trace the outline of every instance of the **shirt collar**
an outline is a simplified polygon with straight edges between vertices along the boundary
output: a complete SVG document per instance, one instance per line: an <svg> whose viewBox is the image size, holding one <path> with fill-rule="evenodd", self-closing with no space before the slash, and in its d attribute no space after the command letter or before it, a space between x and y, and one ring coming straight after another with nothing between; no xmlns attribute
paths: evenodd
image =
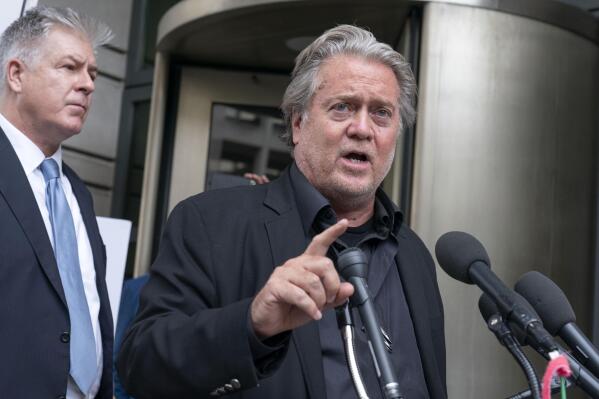
<svg viewBox="0 0 599 399"><path fill-rule="evenodd" d="M313 187L294 162L290 168L290 178L298 210L306 236L310 233L313 224L318 214L325 219L327 225L336 223L336 216L330 205L329 201L315 188ZM376 192L373 227L374 226L378 234L386 237L390 230L395 234L397 234L403 220L403 216L400 210L389 198L380 187Z"/></svg>
<svg viewBox="0 0 599 399"><path fill-rule="evenodd" d="M403 214L393 201L389 198L382 188L379 187L376 192L376 196L374 214L374 224L375 228L379 234L383 234L386 236L389 230L395 235L397 235L403 221Z"/></svg>
<svg viewBox="0 0 599 399"><path fill-rule="evenodd" d="M329 201L315 188L310 183L297 166L294 161L290 168L290 179L296 202L301 221L306 235L309 234L314 220L321 209L326 208L330 209Z"/></svg>
<svg viewBox="0 0 599 399"><path fill-rule="evenodd" d="M29 175L35 171L46 157L39 147L18 129L1 114L0 115L0 127L4 132L7 138L11 144L26 174ZM59 166L59 170L62 175L62 148L61 147L49 158L53 158Z"/></svg>

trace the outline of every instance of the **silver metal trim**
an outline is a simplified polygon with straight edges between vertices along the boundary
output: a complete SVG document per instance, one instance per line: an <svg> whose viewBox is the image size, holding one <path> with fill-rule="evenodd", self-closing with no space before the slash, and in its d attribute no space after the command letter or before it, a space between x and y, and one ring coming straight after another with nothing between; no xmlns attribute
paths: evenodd
<svg viewBox="0 0 599 399"><path fill-rule="evenodd" d="M161 51L167 51L176 45L179 40L185 37L199 20L210 17L211 22L226 20L228 15L241 13L245 9L260 7L272 7L283 8L287 6L297 7L301 3L305 3L308 7L312 2L321 5L326 2L332 5L337 4L347 5L364 3L371 5L378 3L387 5L391 4L402 5L425 5L429 3L443 3L488 9L521 16L550 24L565 29L599 44L599 22L592 14L574 6L552 0L317 0L222 0L218 2L185 1L178 3L166 12L159 24L157 39L157 48Z"/></svg>

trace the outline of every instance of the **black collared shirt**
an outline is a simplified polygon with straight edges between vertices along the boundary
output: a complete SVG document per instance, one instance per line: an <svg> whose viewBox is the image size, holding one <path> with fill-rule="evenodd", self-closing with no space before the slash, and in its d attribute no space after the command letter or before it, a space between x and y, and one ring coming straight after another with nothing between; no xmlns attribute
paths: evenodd
<svg viewBox="0 0 599 399"><path fill-rule="evenodd" d="M334 246L336 251L352 246L360 247L366 254L369 260L368 283L382 327L391 336L392 346L391 361L395 368L399 381L401 391L406 399L429 399L416 339L396 263L396 255L400 249L396 238L403 220L402 214L381 189L376 192L374 215L365 225L349 229ZM345 398L357 398L347 367L341 336L338 329L334 309L324 313L318 325L323 357L323 365L328 399ZM318 232L337 221L336 216L327 199L311 185L294 163L290 169L290 178L298 209L302 222L306 239L310 239ZM372 362L365 333L362 328L358 313L354 309L353 316L355 325L356 345L360 370L370 398L383 398Z"/></svg>

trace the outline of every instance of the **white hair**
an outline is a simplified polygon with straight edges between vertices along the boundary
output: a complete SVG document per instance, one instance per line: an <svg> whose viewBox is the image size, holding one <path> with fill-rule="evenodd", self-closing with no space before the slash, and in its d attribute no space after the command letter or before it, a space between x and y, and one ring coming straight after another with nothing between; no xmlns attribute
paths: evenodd
<svg viewBox="0 0 599 399"><path fill-rule="evenodd" d="M27 64L33 63L44 43L42 39L46 38L52 28L63 27L82 34L90 43L94 50L110 41L113 36L109 27L102 22L68 8L56 8L44 6L38 6L29 10L21 17L13 22L4 32L0 38L0 92L4 91L6 83L6 66L10 59L19 59Z"/></svg>

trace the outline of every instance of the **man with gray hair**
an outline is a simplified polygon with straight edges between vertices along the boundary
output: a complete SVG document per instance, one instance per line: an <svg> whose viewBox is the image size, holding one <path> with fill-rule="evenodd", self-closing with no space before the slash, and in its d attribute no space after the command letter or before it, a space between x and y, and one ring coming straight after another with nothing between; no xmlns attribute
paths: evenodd
<svg viewBox="0 0 599 399"><path fill-rule="evenodd" d="M0 192L0 355L0 391L3 398L112 398L112 320L105 280L106 255L95 219L91 195L77 175L62 162L61 143L81 130L89 110L97 71L94 49L110 40L111 34L107 26L72 10L39 6L30 10L8 27L0 39Z"/></svg>
<svg viewBox="0 0 599 399"><path fill-rule="evenodd" d="M369 261L368 281L381 324L391 344L391 363L398 376L401 393L408 399L446 399L443 309L437 285L434 263L426 247L402 220L402 214L379 187L391 167L399 133L414 121L415 79L403 57L388 45L378 42L370 32L343 24L326 32L300 53L282 104L294 162L280 178L267 184L206 192L183 201L172 212L148 283L141 295L139 312L124 342L117 365L125 386L137 398L211 397L228 394L237 398L335 399L356 397L346 364L334 308L344 304L354 291L353 285L340 280L331 259L339 251L349 247L361 247ZM360 369L370 398L382 398L366 337L355 316Z"/></svg>

